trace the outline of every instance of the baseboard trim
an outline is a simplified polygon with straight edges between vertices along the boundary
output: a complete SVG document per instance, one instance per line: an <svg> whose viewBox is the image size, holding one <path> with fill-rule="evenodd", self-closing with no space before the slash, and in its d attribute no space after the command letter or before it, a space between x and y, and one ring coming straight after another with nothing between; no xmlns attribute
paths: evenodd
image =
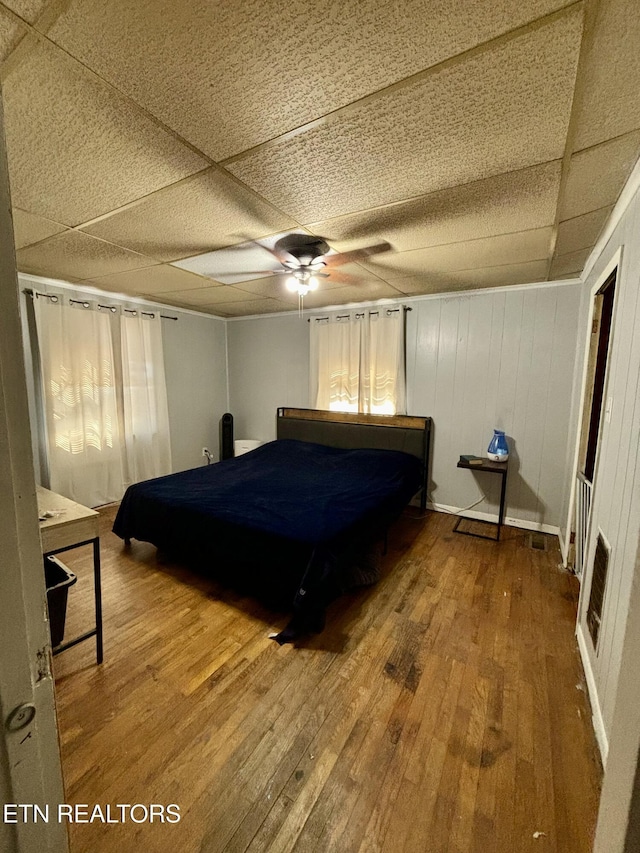
<svg viewBox="0 0 640 853"><path fill-rule="evenodd" d="M428 502L427 507L434 511L446 513L454 515L462 514L466 517L476 520L485 521L497 524L498 518L497 514L489 513L473 510L465 510L461 512L459 508L432 502ZM527 530L546 533L558 536L560 530L559 526L519 519L514 517L506 516L504 522L505 525Z"/></svg>
<svg viewBox="0 0 640 853"><path fill-rule="evenodd" d="M586 681L592 712L592 721L594 730L600 751L603 767L606 768L609 744L600 707L595 679L592 668L586 641L582 630L582 626L578 623L576 629L576 633L577 641Z"/></svg>

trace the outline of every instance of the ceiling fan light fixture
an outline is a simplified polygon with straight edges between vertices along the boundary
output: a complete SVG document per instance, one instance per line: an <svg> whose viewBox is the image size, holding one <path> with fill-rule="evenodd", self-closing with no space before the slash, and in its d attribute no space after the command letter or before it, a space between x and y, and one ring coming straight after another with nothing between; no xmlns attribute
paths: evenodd
<svg viewBox="0 0 640 853"><path fill-rule="evenodd" d="M296 293L300 296L305 296L310 292L318 289L319 283L317 279L308 272L303 270L299 270L285 280L285 285L290 292Z"/></svg>

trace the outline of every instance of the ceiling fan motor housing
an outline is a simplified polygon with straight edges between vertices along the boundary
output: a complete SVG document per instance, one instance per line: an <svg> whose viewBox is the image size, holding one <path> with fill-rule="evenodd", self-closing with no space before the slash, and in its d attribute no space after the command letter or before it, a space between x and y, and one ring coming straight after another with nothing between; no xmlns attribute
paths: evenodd
<svg viewBox="0 0 640 853"><path fill-rule="evenodd" d="M277 241L274 248L284 251L300 262L310 263L314 259L323 256L329 252L329 246L323 239L309 235L299 234L289 234Z"/></svg>

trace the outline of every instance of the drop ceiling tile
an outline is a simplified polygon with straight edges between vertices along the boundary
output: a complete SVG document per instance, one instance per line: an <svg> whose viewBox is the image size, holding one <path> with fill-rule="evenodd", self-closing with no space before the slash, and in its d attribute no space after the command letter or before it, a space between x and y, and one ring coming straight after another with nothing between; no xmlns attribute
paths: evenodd
<svg viewBox="0 0 640 853"><path fill-rule="evenodd" d="M208 163L158 126L112 89L52 47L38 44L4 83L5 124L13 203L34 213L71 225L84 222L201 170Z"/></svg>
<svg viewBox="0 0 640 853"><path fill-rule="evenodd" d="M227 165L230 170L267 199L302 222L313 222L416 196L562 157L570 113L582 24L581 10L574 9L559 19L458 62L441 67L429 75L340 114L322 124L253 152Z"/></svg>
<svg viewBox="0 0 640 853"><path fill-rule="evenodd" d="M211 288L217 284L213 281L176 268L168 265L156 265L142 269L123 272L99 278L92 278L92 282L95 286L117 292L141 295L158 295L169 291L184 290L193 290L199 287Z"/></svg>
<svg viewBox="0 0 640 853"><path fill-rule="evenodd" d="M26 29L18 22L9 15L0 7L0 63L6 59L26 33Z"/></svg>
<svg viewBox="0 0 640 853"><path fill-rule="evenodd" d="M640 12L637 0L609 0L599 3L592 47L586 61L582 81L575 142L575 149L582 149L640 128Z"/></svg>
<svg viewBox="0 0 640 853"><path fill-rule="evenodd" d="M580 274L591 252L592 247L588 247L584 249L563 255L555 255L552 262L550 270L550 278L557 279L558 277L567 278Z"/></svg>
<svg viewBox="0 0 640 853"><path fill-rule="evenodd" d="M238 289L230 285L219 285L212 287L203 287L192 290L188 290L167 292L163 294L163 300L178 300L184 304L195 305L220 305L233 302L255 300L255 295Z"/></svg>
<svg viewBox="0 0 640 853"><path fill-rule="evenodd" d="M44 8L47 4L48 0L2 0L2 4L10 9L22 18L30 23L34 23L41 13Z"/></svg>
<svg viewBox="0 0 640 853"><path fill-rule="evenodd" d="M159 0L153 3L132 3L128 0L88 0L69 4L47 35L132 97L199 148L217 160L274 137L494 37L569 4L570 0L522 0L518 3L489 0L405 0L400 6L383 0L349 0L335 8L305 0L226 0L216 3L177 3L172 0ZM171 50L167 50L167 33L171 33Z"/></svg>
<svg viewBox="0 0 640 853"><path fill-rule="evenodd" d="M387 281L395 283L396 279L412 275L430 274L497 266L543 260L549 256L551 238L553 228L549 227L515 234L510 234L400 253L389 253L378 256L376 261L361 263L364 267Z"/></svg>
<svg viewBox="0 0 640 853"><path fill-rule="evenodd" d="M47 219L35 215L17 208L13 208L12 212L14 229L14 235L16 250L38 242L66 230L65 226Z"/></svg>
<svg viewBox="0 0 640 853"><path fill-rule="evenodd" d="M594 246L613 209L611 205L559 223L555 252L559 256L583 249Z"/></svg>
<svg viewBox="0 0 640 853"><path fill-rule="evenodd" d="M548 263L545 259L526 263L476 269L439 272L393 280L394 286L407 295L431 294L492 287L536 283L546 280Z"/></svg>
<svg viewBox="0 0 640 853"><path fill-rule="evenodd" d="M291 306L282 303L274 299L265 298L255 300L239 302L229 302L215 305L207 306L208 309L226 317L243 316L258 314L268 314L291 310Z"/></svg>
<svg viewBox="0 0 640 853"><path fill-rule="evenodd" d="M561 163L556 161L429 194L414 200L308 225L312 232L324 236L338 252L360 248L366 239L367 243L389 242L397 252L549 226L554 223L560 181Z"/></svg>
<svg viewBox="0 0 640 853"><path fill-rule="evenodd" d="M274 232L295 227L295 222L256 196L223 171L213 168L157 192L128 209L102 220L86 229L90 233L164 261L186 258L246 240L255 239Z"/></svg>
<svg viewBox="0 0 640 853"><path fill-rule="evenodd" d="M144 267L153 264L153 260L143 256L75 231L68 231L29 247L21 249L16 253L18 269L22 272L60 278L86 279L121 271Z"/></svg>
<svg viewBox="0 0 640 853"><path fill-rule="evenodd" d="M640 132L634 132L623 137L574 154L571 159L568 178L560 204L560 215L562 220L570 219L615 203L640 153Z"/></svg>

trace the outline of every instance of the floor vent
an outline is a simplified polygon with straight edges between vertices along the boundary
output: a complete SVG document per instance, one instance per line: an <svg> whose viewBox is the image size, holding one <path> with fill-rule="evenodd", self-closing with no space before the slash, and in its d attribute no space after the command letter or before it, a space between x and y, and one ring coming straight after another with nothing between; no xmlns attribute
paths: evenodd
<svg viewBox="0 0 640 853"><path fill-rule="evenodd" d="M610 554L610 548L603 535L599 531L596 544L588 609L587 614L587 623L593 644L596 650L601 623Z"/></svg>
<svg viewBox="0 0 640 853"><path fill-rule="evenodd" d="M538 533L531 533L529 537L529 547L535 550L547 551L547 538L544 534Z"/></svg>

